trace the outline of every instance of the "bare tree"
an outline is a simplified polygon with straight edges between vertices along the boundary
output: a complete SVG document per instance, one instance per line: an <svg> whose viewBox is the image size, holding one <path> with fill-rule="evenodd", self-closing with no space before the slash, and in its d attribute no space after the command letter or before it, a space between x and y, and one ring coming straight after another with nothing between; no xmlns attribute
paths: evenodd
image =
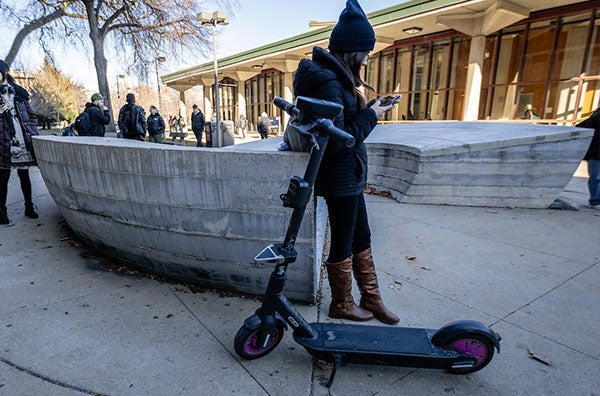
<svg viewBox="0 0 600 396"><path fill-rule="evenodd" d="M205 55L210 47L209 31L202 27L195 15L204 10L202 2L195 0L31 0L15 6L9 5L5 0L0 0L0 13L12 20L19 30L6 59L12 63L26 36L34 31L39 31L39 42L48 56L52 57L52 48L60 41L86 48L85 32L91 42L94 62L99 90L106 98L108 108L112 110L107 73L107 63L105 43L109 37L114 46L110 54L126 64L139 75L145 76L159 54L168 54L173 58L179 58L179 54L195 51ZM237 0L215 0L210 3L219 5L230 11ZM115 126L111 123L109 130Z"/></svg>

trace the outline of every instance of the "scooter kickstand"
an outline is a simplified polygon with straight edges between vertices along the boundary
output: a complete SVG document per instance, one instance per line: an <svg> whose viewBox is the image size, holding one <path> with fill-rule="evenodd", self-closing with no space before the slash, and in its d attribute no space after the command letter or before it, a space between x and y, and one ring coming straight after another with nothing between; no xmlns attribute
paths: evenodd
<svg viewBox="0 0 600 396"><path fill-rule="evenodd" d="M343 357L339 354L334 354L334 359L332 371L330 377L328 381L325 385L326 388L331 388L332 384L333 383L337 368L341 363L341 357Z"/></svg>

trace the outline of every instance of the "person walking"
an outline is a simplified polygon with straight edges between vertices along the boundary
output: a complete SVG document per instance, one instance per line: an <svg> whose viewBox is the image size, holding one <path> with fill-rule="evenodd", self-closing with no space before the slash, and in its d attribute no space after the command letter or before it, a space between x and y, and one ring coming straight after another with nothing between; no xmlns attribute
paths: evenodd
<svg viewBox="0 0 600 396"><path fill-rule="evenodd" d="M366 186L367 172L367 154L364 141L376 125L378 119L391 109L393 105L381 106L381 99L367 105L358 89L362 86L371 91L375 91L361 79L361 69L365 66L376 41L374 31L362 9L356 0L348 0L330 36L329 52L319 47L313 47L312 59L301 60L295 74L293 85L295 96L305 96L331 101L343 105L343 113L334 119L334 125L350 134L357 140L353 147L347 149L332 139L328 142L315 183L315 194L325 198L328 210L331 234L329 253L326 264L332 299L329 309L329 317L361 321L369 320L374 317L387 324L396 324L400 319L384 305L381 297L371 249L371 235L363 192ZM358 307L352 298L352 273L356 280L362 296Z"/></svg>
<svg viewBox="0 0 600 396"><path fill-rule="evenodd" d="M37 128L37 117L29 103L30 97L29 93L15 82L14 78L9 73L10 69L8 64L0 59L0 224L5 225L10 223L6 208L9 178L10 179L11 169L16 169L24 199L25 209L24 213L26 217L33 219L39 218L32 200L32 189L29 174L29 167L35 164L35 156L31 136L38 135Z"/></svg>
<svg viewBox="0 0 600 396"><path fill-rule="evenodd" d="M89 125L86 125L84 130L79 132L79 136L95 136L104 137L105 135L106 126L110 123L111 118L108 109L105 105L103 96L99 93L94 93L91 97L91 102L86 103L84 112L87 113L89 120Z"/></svg>
<svg viewBox="0 0 600 396"><path fill-rule="evenodd" d="M587 161L589 178L588 179L588 188L590 196L588 201L589 207L596 210L600 210L600 107L594 111L589 118L576 125L577 127L590 128L595 130L594 134L589 147L583 159Z"/></svg>
<svg viewBox="0 0 600 396"><path fill-rule="evenodd" d="M261 116L259 117L258 124L258 131L260 135L261 139L266 139L268 138L269 128L271 124L267 113L266 112L262 112Z"/></svg>
<svg viewBox="0 0 600 396"><path fill-rule="evenodd" d="M150 106L150 114L147 119L147 126L149 137L149 142L162 143L164 138L165 128L165 124L164 120L155 106Z"/></svg>
<svg viewBox="0 0 600 396"><path fill-rule="evenodd" d="M196 138L197 142L196 147L202 147L202 136L205 126L205 118L203 114L195 103L192 107L193 111L191 117L191 122L192 130Z"/></svg>
<svg viewBox="0 0 600 396"><path fill-rule="evenodd" d="M237 124L239 133L243 140L244 138L245 140L245 134L247 126L247 121L246 117L242 114L239 116L238 125Z"/></svg>
<svg viewBox="0 0 600 396"><path fill-rule="evenodd" d="M120 109L118 120L118 126L122 133L124 138L144 141L145 139L147 129L145 113L142 107L135 104L135 95L129 92L126 96L126 100L127 104Z"/></svg>

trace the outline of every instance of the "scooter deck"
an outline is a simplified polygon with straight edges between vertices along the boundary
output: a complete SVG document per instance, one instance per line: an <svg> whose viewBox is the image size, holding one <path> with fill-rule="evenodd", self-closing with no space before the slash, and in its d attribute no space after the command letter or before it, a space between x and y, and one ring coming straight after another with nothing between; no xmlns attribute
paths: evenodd
<svg viewBox="0 0 600 396"><path fill-rule="evenodd" d="M439 368L446 368L450 363L449 359L454 359L459 355L454 351L436 347L430 342L431 338L436 331L431 329L344 324L322 323L310 323L320 336L313 339L296 337L296 341L306 348L310 354L320 359L333 362L336 355L340 356L342 361L350 363L395 365L404 366Z"/></svg>

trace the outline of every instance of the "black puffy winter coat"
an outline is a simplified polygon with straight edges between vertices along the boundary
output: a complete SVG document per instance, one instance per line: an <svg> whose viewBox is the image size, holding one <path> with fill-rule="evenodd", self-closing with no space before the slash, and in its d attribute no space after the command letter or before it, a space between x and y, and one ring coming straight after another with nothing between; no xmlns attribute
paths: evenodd
<svg viewBox="0 0 600 396"><path fill-rule="evenodd" d="M593 112L589 118L580 123L576 125L577 127L590 128L595 130L592 140L588 149L584 157L584 160L596 160L600 161L600 107Z"/></svg>
<svg viewBox="0 0 600 396"><path fill-rule="evenodd" d="M105 127L109 124L111 119L108 110L103 110L98 106L92 103L88 102L85 106L85 111L88 115L90 120L90 129L88 132L88 136L94 136L105 137Z"/></svg>
<svg viewBox="0 0 600 396"><path fill-rule="evenodd" d="M37 115L32 109L29 103L30 96L25 89L15 84L11 84L15 90L14 103L23 132L31 136L38 135L37 128ZM0 168L7 169L11 167L11 140L14 133L14 126L9 110L0 114ZM33 152L33 147L28 147L29 152Z"/></svg>
<svg viewBox="0 0 600 396"><path fill-rule="evenodd" d="M360 99L356 96L354 84L342 65L330 54L319 47L313 47L312 60L302 59L295 74L293 84L295 96L306 96L330 101L343 105L343 113L334 120L335 125L352 135L356 140L354 147L346 148L340 144L330 139L327 146L315 184L315 193L320 196L333 197L347 197L359 195L366 188L367 174L367 154L364 141L376 125L377 121L376 113L370 108L360 108Z"/></svg>

